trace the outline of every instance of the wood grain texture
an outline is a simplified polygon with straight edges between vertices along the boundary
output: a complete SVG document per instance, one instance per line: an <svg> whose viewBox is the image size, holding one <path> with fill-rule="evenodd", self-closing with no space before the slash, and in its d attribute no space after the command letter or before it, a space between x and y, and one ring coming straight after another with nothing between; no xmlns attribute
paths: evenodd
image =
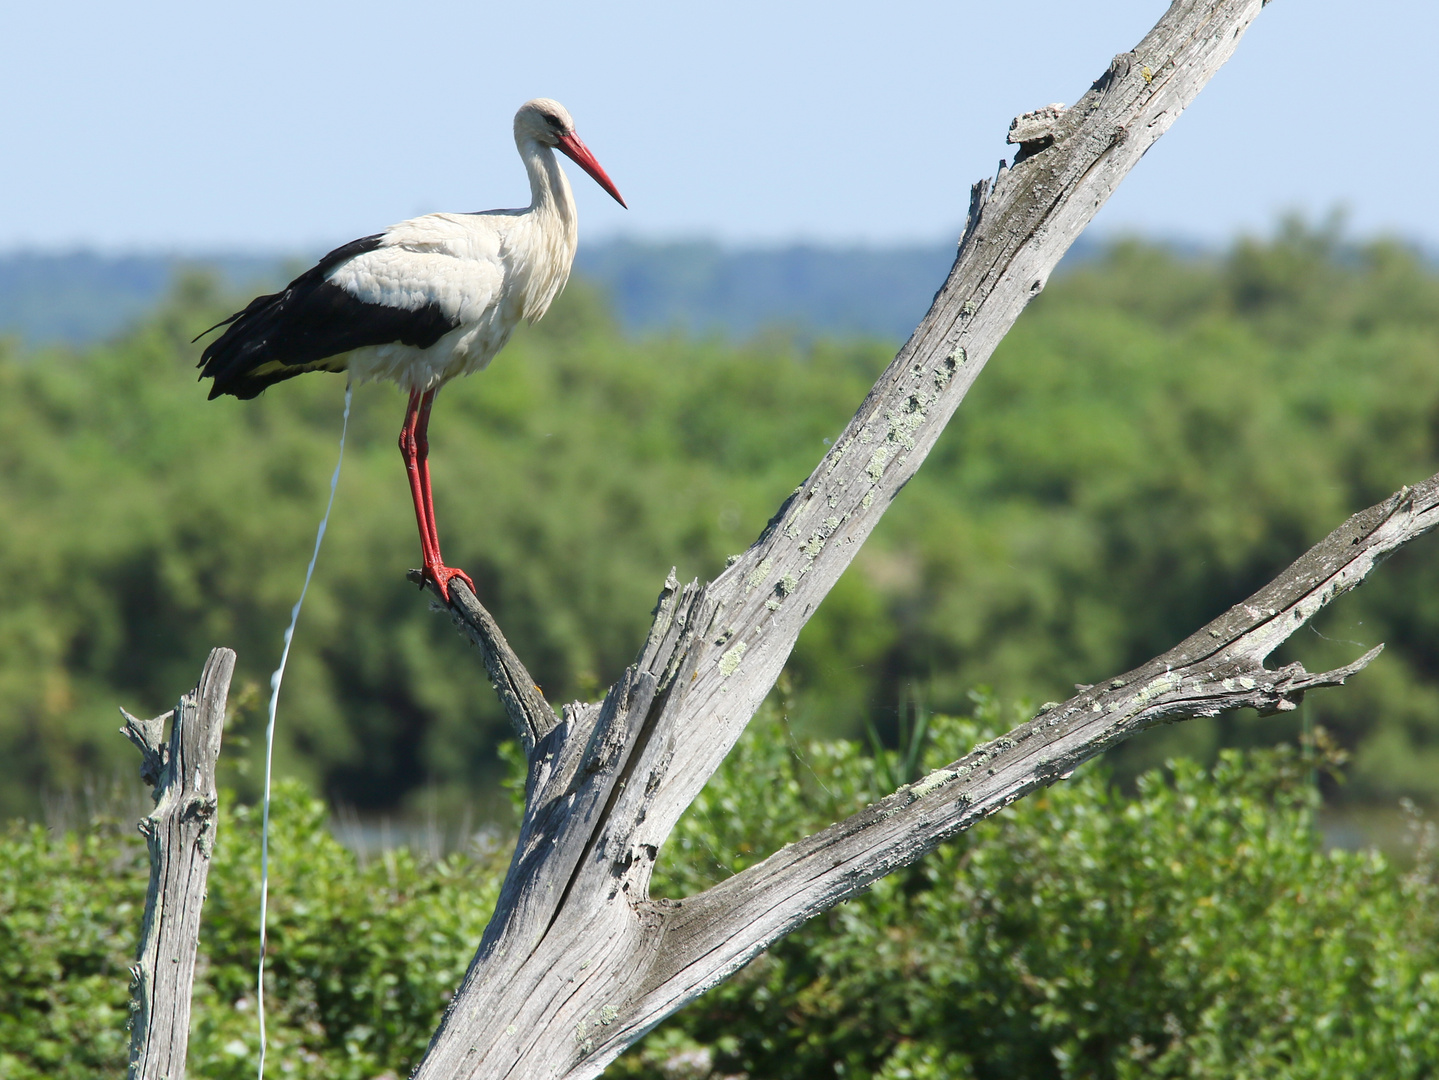
<svg viewBox="0 0 1439 1080"><path fill-rule="evenodd" d="M155 810L139 823L148 845L151 873L136 963L133 967L130 1063L128 1074L131 1080L180 1080L184 1076L196 952L210 860L215 838L217 803L215 773L235 652L219 647L210 653L197 686L181 698L174 712L146 721L127 714L123 732L142 752L141 778L154 787ZM166 719L172 720L169 743L161 742Z"/></svg>
<svg viewBox="0 0 1439 1080"><path fill-rule="evenodd" d="M1362 665L1314 676L1290 668L1265 673L1262 657L1350 579L1332 577L1285 605L1261 592L1251 603L1268 616L1231 615L1107 690L1086 692L990 746L698 897L680 903L648 899L652 865L674 825L724 758L774 683L801 629L929 451L1002 337L1115 187L1231 55L1263 0L1177 0L1135 50L1118 55L1072 109L1043 109L1011 128L1020 148L1013 166L971 188L969 216L954 266L927 315L810 476L783 504L756 542L710 585L666 580L640 656L600 703L571 703L548 732L504 688L534 686L512 652L488 651L485 660L530 753L526 811L500 901L473 962L415 1075L421 1079L593 1077L645 1032L791 928L1148 723L1252 705L1282 709L1310 686L1331 685ZM449 611L481 646L499 634L484 610L464 597ZM1403 532L1398 504L1374 525L1384 541L1355 545L1372 556L1341 571L1354 576Z"/></svg>
<svg viewBox="0 0 1439 1080"><path fill-rule="evenodd" d="M703 973L712 986L800 923L867 888L876 879L914 861L952 837L1032 791L1068 776L1077 766L1132 735L1154 725L1245 708L1267 715L1293 710L1311 688L1339 685L1369 664L1383 649L1380 645L1339 669L1312 675L1297 663L1270 670L1263 665L1268 655L1332 600L1359 585L1386 556L1439 525L1439 476L1407 488L1345 522L1262 589L1162 655L1059 703L1046 706L1035 718L841 822L808 837L681 904L658 904L663 938L636 1012L669 1011L696 995L695 975Z"/></svg>
<svg viewBox="0 0 1439 1080"><path fill-rule="evenodd" d="M508 717L527 754L532 756L536 745L556 727L557 720L554 710L509 644L493 617L462 579L455 579L449 608L456 624L480 650L493 687L505 708ZM428 589L443 608L443 596L420 569L408 572L409 580Z"/></svg>

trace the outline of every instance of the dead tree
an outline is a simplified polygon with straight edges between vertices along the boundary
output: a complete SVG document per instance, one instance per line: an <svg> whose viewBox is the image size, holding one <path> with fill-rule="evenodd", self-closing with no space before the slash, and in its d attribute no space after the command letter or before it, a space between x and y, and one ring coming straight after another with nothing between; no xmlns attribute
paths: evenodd
<svg viewBox="0 0 1439 1080"><path fill-rule="evenodd" d="M756 542L711 584L665 582L640 655L599 703L571 703L557 717L485 609L458 580L450 613L478 645L528 756L527 802L516 847L495 913L472 964L415 1075L423 1080L591 1077L658 1022L726 977L788 931L1104 749L1150 725L1247 706L1269 712L1292 709L1307 689L1339 683L1371 661L1374 651L1337 671L1311 675L1297 664L1271 671L1263 663L1272 650L1334 596L1356 585L1383 556L1439 522L1439 476L1355 516L1265 588L1162 656L1057 705L1007 735L699 895L681 901L649 898L651 869L673 827L735 742L779 675L801 629L933 445L1003 335L1113 189L1233 52L1264 0L1177 0L1135 50L1120 54L1073 108L1052 106L1016 119L1008 136L1019 148L1013 164L974 188L957 260L929 312L809 478L785 501Z"/></svg>
<svg viewBox="0 0 1439 1080"><path fill-rule="evenodd" d="M196 688L181 697L174 711L144 721L126 713L123 732L142 753L140 779L152 786L156 809L139 823L150 853L151 873L132 985L131 1047L128 1075L132 1080L157 1080L184 1077L195 964L218 806L215 777L228 693L236 659L234 651L220 647L211 651ZM163 735L167 720L172 728L168 741Z"/></svg>

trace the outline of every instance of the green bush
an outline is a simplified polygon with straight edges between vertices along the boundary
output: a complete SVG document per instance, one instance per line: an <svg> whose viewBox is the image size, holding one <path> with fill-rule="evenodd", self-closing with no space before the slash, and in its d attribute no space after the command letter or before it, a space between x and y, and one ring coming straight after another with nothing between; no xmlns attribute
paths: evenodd
<svg viewBox="0 0 1439 1080"><path fill-rule="evenodd" d="M689 1062L710 1062L717 1072L783 1080L840 1076L906 1078L1429 1076L1439 1067L1439 900L1429 848L1406 875L1375 853L1325 852L1315 822L1314 773L1324 756L1281 749L1224 753L1211 771L1184 760L1140 778L1134 798L1119 795L1095 769L1027 799L798 931L659 1029L613 1069L614 1076L674 1080ZM813 744L802 754L774 724L746 739L681 824L662 861L656 892L691 892L875 797L875 763L851 744ZM925 767L938 767L988 733L969 721L937 718ZM993 701L981 700L978 720L991 729L1003 719ZM779 828L757 831L752 807L764 805Z"/></svg>
<svg viewBox="0 0 1439 1080"><path fill-rule="evenodd" d="M279 785L273 805L268 936L267 1021L271 1075L366 1080L416 1058L427 1044L445 1001L463 975L494 902L505 860L496 856L422 861L402 848L362 861L332 838L326 808L294 781ZM149 872L144 846L134 829L100 821L82 834L49 835L42 827L13 824L0 850L0 1075L10 1080L79 1080L124 1075L128 1046L128 968L138 936ZM208 888L197 972L189 1061L190 1075L239 1080L254 1076L258 1043L255 1009L255 970L258 918L259 812L225 798Z"/></svg>
<svg viewBox="0 0 1439 1080"><path fill-rule="evenodd" d="M795 933L657 1030L608 1074L646 1080L741 1073L776 1079L844 1076L893 1078L1430 1076L1439 1066L1439 894L1428 848L1405 874L1375 853L1325 852L1315 825L1314 775L1325 756L1286 749L1224 754L1212 771L1184 761L1140 779L1135 797L1118 794L1097 769L1035 795ZM506 861L504 851L427 861L398 850L364 861L331 838L323 806L291 782L275 799L268 1008L271 1075L345 1080L404 1074L415 1063L477 944ZM102 823L78 835L13 825L0 850L0 1074L12 1080L120 1077L125 1063L126 971L143 908L146 872L140 839L129 829ZM892 752L874 758L849 742L800 742L779 714L766 710L687 814L661 856L656 895L688 895L877 797L902 765ZM192 1076L251 1077L256 1046L253 986L259 815L243 807L223 814L205 911L190 1055ZM983 698L973 720L933 719L924 768L952 759L1009 718Z"/></svg>
<svg viewBox="0 0 1439 1080"><path fill-rule="evenodd" d="M52 838L42 826L13 822L0 845L0 1075L17 1080L54 1077L62 1080L123 1075L127 1058L128 976L145 902L147 865L139 838L107 827Z"/></svg>

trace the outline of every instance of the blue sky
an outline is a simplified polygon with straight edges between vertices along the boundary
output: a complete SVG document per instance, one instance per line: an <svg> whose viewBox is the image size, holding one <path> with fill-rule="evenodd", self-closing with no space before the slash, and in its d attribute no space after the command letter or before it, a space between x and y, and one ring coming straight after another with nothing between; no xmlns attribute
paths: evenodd
<svg viewBox="0 0 1439 1080"><path fill-rule="evenodd" d="M712 237L734 243L931 241L957 234L971 181L994 171L1011 116L1053 101L1073 103L1116 52L1131 48L1165 9L1154 0L990 2L658 3L302 2L82 4L8 4L0 17L6 60L0 72L0 249L312 251L428 210L522 205L528 195L509 131L513 110L531 95L558 97L632 206L626 213L573 169L585 236ZM1343 206L1355 233L1390 232L1439 249L1433 189L1439 166L1429 125L1439 5L1418 0L1273 0L1219 76L1133 173L1095 223L1099 233L1130 231L1218 243L1243 230L1266 231L1286 209L1318 216Z"/></svg>

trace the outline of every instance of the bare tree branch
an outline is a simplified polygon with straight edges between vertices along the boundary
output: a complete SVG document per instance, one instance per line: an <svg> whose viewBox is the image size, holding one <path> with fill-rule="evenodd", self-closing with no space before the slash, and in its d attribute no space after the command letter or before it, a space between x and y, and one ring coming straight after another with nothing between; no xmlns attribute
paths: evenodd
<svg viewBox="0 0 1439 1080"><path fill-rule="evenodd" d="M175 711L144 721L125 713L124 733L142 753L141 778L154 787L155 810L139 823L150 851L151 873L137 959L132 969L132 1008L129 1077L133 1080L159 1080L184 1076L195 960L210 857L214 846L217 803L215 771L236 653L221 647L211 651L195 689L181 697ZM162 742L165 720L172 720L170 742Z"/></svg>
<svg viewBox="0 0 1439 1080"><path fill-rule="evenodd" d="M1296 662L1274 671L1263 666L1267 656L1333 599L1358 586L1384 557L1439 525L1439 474L1350 518L1265 587L1165 653L1143 665L1044 710L1032 720L839 823L799 841L692 899L656 905L664 924L663 939L636 1014L666 1014L724 978L789 931L1033 791L1069 774L1076 766L1147 727L1248 707L1268 715L1295 709L1308 689L1338 685L1368 665L1382 650L1382 644L1337 670L1312 675Z"/></svg>
<svg viewBox="0 0 1439 1080"><path fill-rule="evenodd" d="M500 630L496 621L461 578L456 580L457 586L451 589L453 600L448 609L457 625L479 648L492 683L527 754L533 756L536 745L554 730L557 722L555 712ZM419 570L411 570L407 576L413 582L429 588L436 601L443 605L443 598L436 585Z"/></svg>
<svg viewBox="0 0 1439 1080"><path fill-rule="evenodd" d="M823 850L792 870L784 863L774 913L748 893L714 893L676 908L647 898L656 853L773 686L801 629L924 458L1004 334L1114 188L1223 64L1263 5L1262 0L1177 0L1134 51L1119 55L1073 108L1047 108L1018 119L1009 134L1020 147L1014 166L975 186L957 260L929 312L816 470L785 502L754 545L708 587L667 580L642 652L600 705L573 703L549 730L521 698L533 684L486 614L463 593L450 611L478 642L529 754L527 803L519 840L494 917L416 1076L421 1079L591 1077L659 1020L805 916L803 875L820 875L819 897L848 886L830 883ZM871 880L951 826L917 788L895 797L923 807L856 832L857 879ZM1091 721L1076 704L1032 723L1060 725L1060 735L1022 744L1053 747L1042 777L1052 779L1082 752ZM1192 682L1160 691L1156 675L1141 685L1152 694L1130 728L1100 731L1104 746L1160 716L1174 694L1196 694ZM1291 671L1271 687L1277 704L1316 682ZM744 907L754 931L737 934L722 904L728 897ZM1212 698L1213 708L1259 700L1254 686ZM1096 716L1114 726L1119 699L1095 698ZM990 788L968 778L958 789L979 801ZM884 846L889 827L907 836Z"/></svg>

